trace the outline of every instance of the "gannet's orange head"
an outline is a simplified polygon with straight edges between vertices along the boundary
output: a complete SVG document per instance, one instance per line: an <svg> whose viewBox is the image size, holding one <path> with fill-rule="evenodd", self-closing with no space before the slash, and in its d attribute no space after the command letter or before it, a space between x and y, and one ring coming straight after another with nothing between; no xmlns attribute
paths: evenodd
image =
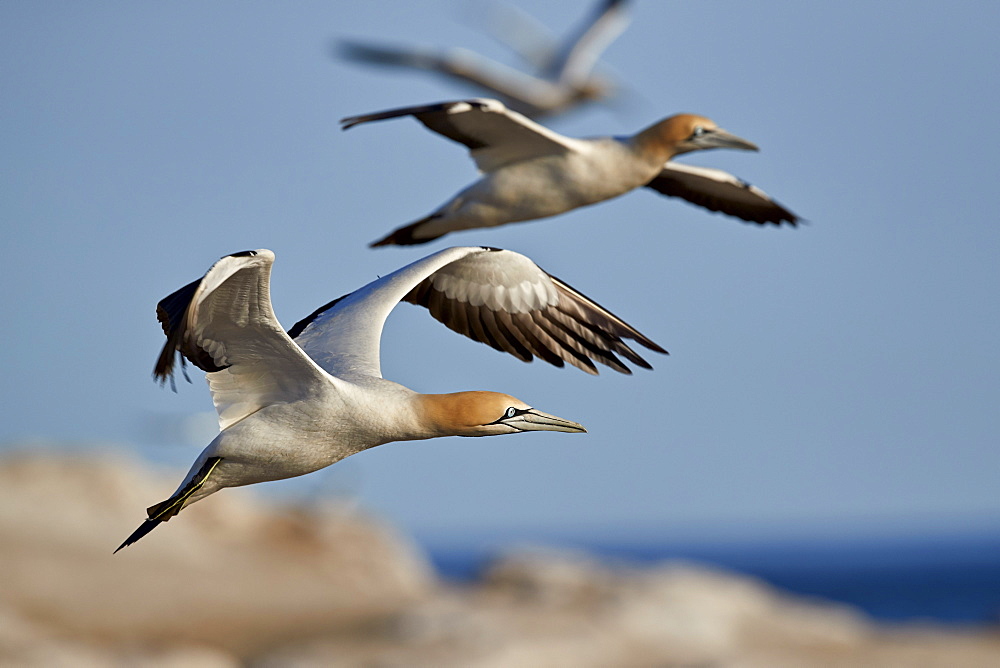
<svg viewBox="0 0 1000 668"><path fill-rule="evenodd" d="M483 391L470 391L457 393L419 396L419 404L423 419L428 427L442 435L483 436L543 430L569 432L587 432L580 424L538 411L522 401L506 394Z"/></svg>
<svg viewBox="0 0 1000 668"><path fill-rule="evenodd" d="M705 117L692 114L678 114L660 121L642 131L636 136L635 141L639 146L646 150L662 152L667 160L674 156L693 151L717 148L727 148L756 151L760 150L755 144L723 130L713 121Z"/></svg>

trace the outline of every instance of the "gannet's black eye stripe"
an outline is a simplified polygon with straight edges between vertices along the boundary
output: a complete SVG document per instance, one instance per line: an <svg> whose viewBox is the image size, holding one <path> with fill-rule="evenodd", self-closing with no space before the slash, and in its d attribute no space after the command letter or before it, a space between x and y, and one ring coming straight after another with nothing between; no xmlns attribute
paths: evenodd
<svg viewBox="0 0 1000 668"><path fill-rule="evenodd" d="M488 424L499 424L503 422L503 421L528 412L532 409L529 408L525 409L518 409L514 407L509 407L504 413L502 417L493 422Z"/></svg>

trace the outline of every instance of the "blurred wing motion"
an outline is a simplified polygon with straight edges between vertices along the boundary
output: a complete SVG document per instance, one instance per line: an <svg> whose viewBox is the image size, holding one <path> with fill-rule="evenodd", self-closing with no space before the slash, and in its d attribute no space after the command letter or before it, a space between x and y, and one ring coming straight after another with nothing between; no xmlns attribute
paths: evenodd
<svg viewBox="0 0 1000 668"><path fill-rule="evenodd" d="M412 116L432 131L466 146L480 171L493 171L505 165L547 155L565 154L576 149L576 140L560 135L514 111L509 110L499 101L487 99L471 99L400 108L341 119L344 131L362 123Z"/></svg>
<svg viewBox="0 0 1000 668"><path fill-rule="evenodd" d="M623 33L630 23L630 17L626 8L627 0L606 0L602 4L598 5L588 21L583 25L575 38L568 40L561 51L548 66L549 77L571 87L581 88L587 86L591 80L601 54Z"/></svg>
<svg viewBox="0 0 1000 668"><path fill-rule="evenodd" d="M693 204L758 224L778 224L787 223L793 226L797 225L799 218L774 200L762 190L722 170L686 165L671 161L667 163L659 175L645 186L664 195L681 198Z"/></svg>
<svg viewBox="0 0 1000 668"><path fill-rule="evenodd" d="M627 0L604 0L574 36L561 46L548 36L544 28L521 12L512 9L492 12L496 20L491 22L491 32L538 71L536 75L512 68L465 49L436 49L382 45L343 39L339 45L339 54L347 59L368 64L411 68L435 73L476 86L502 99L511 108L532 117L561 113L584 101L608 98L614 89L611 83L593 72L602 53L628 25Z"/></svg>
<svg viewBox="0 0 1000 668"><path fill-rule="evenodd" d="M483 57L472 51L460 48L452 48L444 51L417 47L407 48L344 40L339 44L339 54L348 59L373 64L403 66L443 74L450 78L471 84L484 92L500 98L512 108L528 116L537 117L559 112L566 104L566 91L557 84Z"/></svg>

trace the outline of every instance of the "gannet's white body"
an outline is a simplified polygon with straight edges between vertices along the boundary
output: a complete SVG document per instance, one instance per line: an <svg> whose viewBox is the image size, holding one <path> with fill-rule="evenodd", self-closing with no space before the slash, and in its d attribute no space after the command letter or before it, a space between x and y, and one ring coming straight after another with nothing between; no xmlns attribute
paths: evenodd
<svg viewBox="0 0 1000 668"><path fill-rule="evenodd" d="M162 381L172 377L176 352L206 372L222 431L199 456L174 496L148 509L148 518L118 549L130 545L188 505L222 489L303 475L330 465L350 455L384 443L452 435L481 436L540 430L584 432L582 425L538 411L510 395L480 391L436 395L418 393L382 377L379 359L380 336L387 315L401 299L427 307L433 316L452 329L529 362L535 355L560 367L566 362L595 374L594 360L629 374L617 354L640 366L649 367L621 338L632 339L653 350L666 352L626 323L515 252L467 246L443 250L396 271L322 307L286 332L274 316L268 292L274 254L269 250L247 251L222 258L202 277L160 301L157 312L167 338L153 374Z"/></svg>
<svg viewBox="0 0 1000 668"><path fill-rule="evenodd" d="M473 99L384 111L341 119L345 129L369 122L411 115L431 130L468 147L482 177L427 216L396 230L372 246L425 243L453 231L494 226L548 217L610 199L644 186L666 195L680 197L701 206L759 224L788 222L794 226L799 219L760 190L723 171L675 164L671 159L684 153L715 148L758 150L755 144L727 132L705 117L689 114L672 115L629 137L572 138L560 135L503 106L497 100Z"/></svg>

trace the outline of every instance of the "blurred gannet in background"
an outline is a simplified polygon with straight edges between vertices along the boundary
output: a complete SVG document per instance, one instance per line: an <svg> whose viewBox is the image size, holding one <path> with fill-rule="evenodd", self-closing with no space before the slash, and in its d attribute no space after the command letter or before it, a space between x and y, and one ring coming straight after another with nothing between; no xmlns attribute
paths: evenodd
<svg viewBox="0 0 1000 668"><path fill-rule="evenodd" d="M303 475L323 468L360 451L388 442L450 436L482 436L537 431L585 432L583 425L542 412L507 394L479 391L423 395L381 377L380 340L385 318L400 300L427 307L433 316L453 330L529 362L535 356L560 367L566 362L595 375L595 360L623 373L632 373L617 355L645 369L651 366L621 339L631 339L656 352L667 352L613 314L515 252L481 247L456 247L430 255L323 306L285 332L274 315L268 290L274 255L270 250L247 251L220 258L205 275L158 302L157 315L168 339L154 368L155 379L173 381L175 352L205 371L222 431L199 456L172 497L147 509L148 517L117 550L132 544L187 506L222 489Z"/></svg>
<svg viewBox="0 0 1000 668"><path fill-rule="evenodd" d="M395 109L341 119L344 130L363 123L412 115L429 129L466 146L483 176L428 216L400 228L370 245L404 245L425 243L453 231L494 226L549 217L615 197L644 186L668 196L679 197L700 206L758 224L786 222L794 226L799 219L759 189L722 170L675 164L671 158L684 153L715 148L759 150L755 144L722 130L712 120L689 113L668 117L632 136L576 139L560 135L505 107L497 100L474 99Z"/></svg>
<svg viewBox="0 0 1000 668"><path fill-rule="evenodd" d="M495 10L493 23L503 26L493 33L536 69L537 76L512 68L465 49L454 48L445 50L382 46L348 40L341 40L339 51L344 58L364 63L415 68L435 72L479 87L500 98L511 108L530 117L549 116L565 112L581 103L606 99L614 93L614 86L610 80L594 73L600 55L627 27L629 20L626 10L627 0L606 0L597 6L592 14L571 39L560 45L538 24L512 7L503 12Z"/></svg>

